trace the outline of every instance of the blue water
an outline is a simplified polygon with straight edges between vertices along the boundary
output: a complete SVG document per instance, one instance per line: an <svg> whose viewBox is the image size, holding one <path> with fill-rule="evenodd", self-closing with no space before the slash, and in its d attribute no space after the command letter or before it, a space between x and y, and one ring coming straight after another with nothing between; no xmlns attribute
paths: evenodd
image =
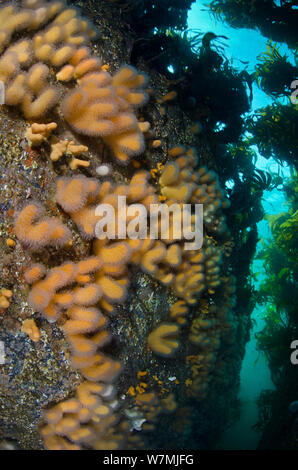
<svg viewBox="0 0 298 470"><path fill-rule="evenodd" d="M250 335L250 340L247 344L241 372L239 397L241 404L241 412L240 419L225 432L218 448L229 449L255 449L261 436L251 428L258 420L256 400L262 390L274 388L265 358L256 348L255 334L263 328L263 307L257 306L252 315L253 325ZM266 51L267 40L259 32L246 29L233 29L226 24L215 20L215 19L199 0L192 8L189 14L188 27L205 33L211 31L218 35L225 35L229 39L221 41L226 45L225 54L235 67L241 70L246 66L240 61L248 61L247 72L252 73L257 62L257 56ZM270 192L264 192L262 203L266 214L275 214L284 210L285 199L280 187ZM266 160L258 153L256 167L262 170L270 170L280 174L286 178L290 173L287 166L280 167L273 159ZM269 104L273 101L254 83L253 90L254 95L252 106L252 111ZM257 273L255 289L265 276L261 261L255 260L252 266L252 272ZM270 230L267 220L262 220L258 225L259 237L265 239L270 238ZM279 47L281 54L289 53L287 46L283 45ZM257 249L260 249L260 241Z"/></svg>

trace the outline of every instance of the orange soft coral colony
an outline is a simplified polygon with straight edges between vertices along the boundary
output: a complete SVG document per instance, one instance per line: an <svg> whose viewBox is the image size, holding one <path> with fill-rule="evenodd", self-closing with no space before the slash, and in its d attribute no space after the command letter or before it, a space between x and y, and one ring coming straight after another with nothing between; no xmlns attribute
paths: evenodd
<svg viewBox="0 0 298 470"><path fill-rule="evenodd" d="M94 253L102 259L103 265L100 271L96 273L95 281L101 288L103 296L99 304L110 314L113 310L113 304L123 302L127 294L127 267L129 263L140 265L143 271L154 277L165 286L171 286L178 297L186 300L188 304L193 305L197 302L204 289L213 289L219 285L221 258L220 254L215 246L210 246L210 242L206 242L202 249L198 251L189 251L184 249L184 240L175 240L172 236L174 225L180 221L173 215L170 219L170 238L166 240L124 240L120 242L110 239L108 231L104 240L97 240L94 246ZM149 208L150 204L157 203L157 197L153 188L148 185L148 172L140 171L133 176L129 184L115 186L108 182L100 183L94 179L81 176L70 178L59 178L57 185L56 200L72 218L85 238L95 238L95 227L100 218L96 215L95 210L98 204L103 203L111 204L115 211L115 230L123 219L123 214L118 209L118 195L126 195L129 203L138 202ZM160 181L160 185L174 185L177 180L177 175L182 174L192 200L197 198L198 184L194 185L194 179L200 178L194 172L186 171L187 165L191 166L196 164L197 159L192 149L187 151L183 148L178 147L171 150L178 157L175 162L171 162L164 168ZM181 204L181 199L178 193L178 203ZM216 207L217 218L220 209ZM127 217L126 224L131 220ZM174 201L168 201L169 206Z"/></svg>
<svg viewBox="0 0 298 470"><path fill-rule="evenodd" d="M218 177L214 171L210 171L205 167L201 167L197 169L198 159L195 150L191 148L187 150L185 148L177 146L169 151L169 156L176 159L167 163L162 172L159 182L161 189L161 193L166 199L182 203L203 204L204 216L204 223L209 230L215 233L224 234L227 230L224 214L220 211L229 207L230 203L225 197L224 193L219 184Z"/></svg>
<svg viewBox="0 0 298 470"><path fill-rule="evenodd" d="M97 239L93 245L94 256L76 264L68 262L60 267L54 268L45 275L44 270L38 265L32 266L26 274L27 280L33 284L30 294L30 304L50 321L56 321L64 310L67 319L62 328L70 344L72 366L79 370L88 383L104 383L110 387L121 371L121 364L97 350L102 347L111 339L106 329L107 321L100 311L93 306L97 304L105 312L109 314L113 313L115 303L123 302L127 294L129 273L128 268L130 263L137 265L165 285L170 285L176 295L184 300L171 308L171 318L178 323L163 323L149 335L148 343L154 352L165 357L171 357L179 347L177 336L180 327L184 322L187 311L186 303L191 305L196 304L203 290L216 288L220 282L220 250L209 238L205 243L202 250L185 251L183 241L167 240L110 240L108 236L103 240ZM98 219L95 215L95 208L100 203L108 203L114 206L117 226L124 215L117 208L117 195L126 195L128 202L139 202L149 207L150 203L158 202L155 191L148 183L148 172L140 171L134 175L129 184L114 185L107 181L100 183L95 179L82 176L76 176L72 178L60 178L57 183L56 200L71 217L78 226L84 236L89 239L95 236L94 227ZM101 442L98 437L99 428L97 424L114 408L102 396L92 412L87 405L88 395L77 416L59 415L57 423L48 423L42 430L46 446L50 448L65 448L87 444L96 448L101 448L106 445L116 448L121 445L112 428L107 428ZM195 164L196 160L193 150L187 151L178 147L176 151L178 170L185 182L190 185L192 193L198 190L191 185L199 180L191 174L191 166ZM165 173L161 183L170 186L175 184L175 172ZM203 171L203 185L214 180L214 175L206 175ZM93 404L91 391L89 398Z"/></svg>
<svg viewBox="0 0 298 470"><path fill-rule="evenodd" d="M214 367L218 357L218 353L222 339L228 331L228 325L226 316L227 310L225 300L219 300L217 304L210 305L207 301L201 303L201 311L198 312L198 316L194 318L191 324L189 335L189 340L193 346L197 347L199 354L188 357L188 361L192 375L192 380L190 380L190 385L187 391L188 395L201 399L205 397L208 387L208 383L213 373ZM228 293L229 286L224 284L221 292L222 298L225 299ZM230 280L233 282L232 278L225 278Z"/></svg>
<svg viewBox="0 0 298 470"><path fill-rule="evenodd" d="M101 70L101 63L95 59L89 58L79 63L74 70L75 76L79 78L80 86L66 96L63 102L62 107L64 118L78 133L95 137L101 137L111 148L118 162L126 165L132 156L141 154L144 150L144 139L133 110L147 102L147 95L144 89L147 83L145 75L138 73L133 67L125 66L113 77L107 72Z"/></svg>
<svg viewBox="0 0 298 470"><path fill-rule="evenodd" d="M95 237L95 224L100 221L101 217L96 215L96 208L100 203L105 204L109 204L115 209L115 230L123 218L123 214L118 209L118 196L123 195L127 197L128 202L139 202L143 204L147 207L152 203L156 203L157 199L147 181L149 175L145 172L138 172L132 179L129 185L119 185L114 187L110 182L105 182L101 184L95 179L79 176L72 178L60 178L57 182L56 200L61 206L72 218L77 225L84 238L90 239Z"/></svg>
<svg viewBox="0 0 298 470"><path fill-rule="evenodd" d="M53 122L48 124L43 124L33 123L27 130L25 134L25 137L31 147L35 147L39 146L48 139L48 138L53 131L57 128L57 123Z"/></svg>
<svg viewBox="0 0 298 470"><path fill-rule="evenodd" d="M103 347L112 339L106 328L109 323L100 310L88 305L96 305L102 294L100 286L92 281L94 274L102 268L102 262L99 257L93 256L77 263L68 262L45 273L43 266L39 264L32 265L25 273L25 277L32 285L29 297L29 302L34 309L42 313L48 321L52 322L57 320L64 310L68 319L61 327L70 345L72 354L71 358L72 366L79 371L86 380L78 388L76 398L62 402L48 410L45 414L46 425L41 430L45 445L49 449L67 449L80 448L81 444L93 445L94 439L98 439L98 432L94 427L94 423L111 414L116 405L114 388L112 384L117 378L121 371L121 363L99 352L99 348Z"/></svg>
<svg viewBox="0 0 298 470"><path fill-rule="evenodd" d="M4 310L8 308L10 304L13 293L11 290L5 288L1 288L3 289L0 289L0 309L4 309Z"/></svg>
<svg viewBox="0 0 298 470"><path fill-rule="evenodd" d="M59 88L49 85L49 69L46 64L58 68L62 67L70 61L80 47L89 42L97 34L89 22L81 18L76 9L67 7L63 1L57 1L47 2L42 0L30 1L23 0L20 6L13 4L4 5L0 10L0 77L6 86L5 93L5 104L20 107L27 119L38 119L43 116L58 103L60 95ZM61 76L65 79L65 70Z"/></svg>
<svg viewBox="0 0 298 470"><path fill-rule="evenodd" d="M188 309L187 305L185 301L181 300L176 302L171 306L170 311L170 315L171 319L175 320L178 324L183 325L187 322L185 317L188 313Z"/></svg>
<svg viewBox="0 0 298 470"><path fill-rule="evenodd" d="M102 293L100 286L92 282L91 274L96 270L100 269L102 263L97 257L90 257L83 261L76 264L70 261L66 262L60 266L50 269L46 274L44 267L38 264L30 267L25 274L25 279L32 284L32 288L29 294L29 303L35 310L41 313L46 317L48 321L54 321L60 316L63 309L67 309L75 304L78 306L87 306L96 304L101 297ZM73 288L70 290L68 289L78 282L82 285ZM99 318L96 317L95 324Z"/></svg>
<svg viewBox="0 0 298 470"><path fill-rule="evenodd" d="M180 345L179 341L177 340L177 336L179 332L179 327L172 323L161 323L154 331L149 334L148 339L148 344L155 354L165 357L169 357L173 356L178 349Z"/></svg>
<svg viewBox="0 0 298 470"><path fill-rule="evenodd" d="M80 448L81 444L87 444L93 446L94 439L98 439L97 431L92 424L103 417L110 416L115 406L115 391L111 383L115 381L121 371L121 363L97 351L110 341L111 337L106 329L108 322L98 308L88 306L97 303L102 294L101 290L98 284L92 282L94 274L102 268L102 262L99 257L93 256L77 263L67 262L60 266L52 269L46 273L42 265L36 264L30 267L25 274L27 281L33 284L29 296L29 302L31 306L42 313L50 322L56 321L64 310L68 319L61 328L65 335L70 345L72 353L71 358L72 366L80 371L87 380L79 386L76 398L59 403L45 413L45 420L47 424L41 430L45 445L49 449L67 449Z"/></svg>
<svg viewBox="0 0 298 470"><path fill-rule="evenodd" d="M70 141L66 140L55 141L56 139L51 143L51 152L50 157L51 161L55 162L59 160L64 155L72 155L72 159L69 165L72 170L76 170L79 167L90 167L90 162L78 159L75 157L88 151L88 147L81 145L77 145L74 141Z"/></svg>
<svg viewBox="0 0 298 470"><path fill-rule="evenodd" d="M146 75L139 73L135 68L125 65L112 77L103 67L100 59L91 55L90 51L85 45L97 34L90 23L81 17L76 9L66 7L62 1L48 2L42 1L22 2L21 8L11 4L0 9L0 79L5 85L5 104L19 107L28 120L38 120L57 105L64 88L50 85L50 66L59 69L56 74L57 80L63 83L77 80L79 86L66 94L62 102L62 114L73 129L80 134L102 138L110 148L119 163L128 164L131 157L143 153L145 146L143 132L149 127L137 121L135 110L147 102L148 96L145 90L148 81ZM38 145L45 139L27 133L30 140ZM89 165L83 161L75 160L72 164L72 169ZM25 38L15 41L15 33ZM32 35L31 31L35 32L32 39L28 38L28 31Z"/></svg>
<svg viewBox="0 0 298 470"><path fill-rule="evenodd" d="M24 275L24 277L25 279L28 284L33 284L33 283L38 281L44 277L46 273L46 268L41 264L38 263L33 265L28 269L27 269Z"/></svg>
<svg viewBox="0 0 298 470"><path fill-rule="evenodd" d="M36 250L48 246L54 246L59 247L68 243L71 237L71 232L58 218L54 217L50 218L45 216L45 209L39 204L32 202L25 206L18 214L15 220L14 230L17 237L24 245Z"/></svg>
<svg viewBox="0 0 298 470"><path fill-rule="evenodd" d="M225 217L222 210L229 206L229 201L225 199L216 174L205 167L197 168L198 159L194 148L186 149L180 145L169 150L169 157L175 159L168 162L162 170L159 181L160 189L166 204L170 207L175 203L181 206L182 203L195 204L203 204L204 220L204 231L226 235L228 233L225 221ZM160 260L158 270L154 275L158 280L166 285L170 284L175 294L186 301L190 305L195 305L203 292L207 289L209 293L214 293L214 289L220 285L220 275L222 260L220 249L211 238L206 237L203 246L200 250L186 250L184 244L173 238L173 227L181 222L181 217L174 214L170 216L170 238L163 241L170 245L166 257ZM193 232L195 219L191 217L189 229ZM182 325L185 320L177 312L177 317ZM175 272L171 279L170 272Z"/></svg>
<svg viewBox="0 0 298 470"><path fill-rule="evenodd" d="M69 213L85 238L95 238L95 225L100 219L95 213L96 206L101 203L110 203L115 210L116 224L118 227L123 215L118 209L118 195L126 195L129 202L139 202L147 206L158 201L152 189L148 184L148 173L143 171L134 175L129 185L122 185L114 186L107 182L100 184L95 180L80 176L73 178L62 178L58 180L57 185L56 199L65 211ZM110 314L114 311L113 304L123 302L127 296L128 280L127 266L131 262L138 265L146 252L155 243L150 240L132 240L128 239L119 241L108 238L111 234L107 233L105 240L97 240L94 244L94 253L103 263L101 269L96 272L95 283L101 288L102 296L99 303L104 310ZM148 263L153 263L152 257L157 261L154 251L148 259ZM146 268L146 262L144 258L144 265ZM163 251L166 256L165 247Z"/></svg>
<svg viewBox="0 0 298 470"><path fill-rule="evenodd" d="M38 342L40 338L40 332L34 320L35 319L26 319L22 324L21 332L22 330L22 332L27 334L33 342Z"/></svg>

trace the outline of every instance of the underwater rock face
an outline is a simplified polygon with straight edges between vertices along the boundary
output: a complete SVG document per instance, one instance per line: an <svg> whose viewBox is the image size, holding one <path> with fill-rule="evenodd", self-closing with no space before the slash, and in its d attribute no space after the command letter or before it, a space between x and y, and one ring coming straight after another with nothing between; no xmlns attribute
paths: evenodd
<svg viewBox="0 0 298 470"><path fill-rule="evenodd" d="M49 115L58 123L57 140L68 139L88 148L89 166L72 169L68 162L73 155L65 155L55 161L50 159L51 147L46 139L41 146L30 146L24 137L28 126L20 112L14 107L0 106L0 138L1 158L0 162L1 246L1 289L12 290L12 296L7 307L0 310L0 341L4 343L5 364L0 365L0 438L4 444L11 441L23 449L41 449L45 447L40 432L45 410L74 397L83 376L72 365L70 347L60 328L67 318L61 317L57 323L50 323L28 304L29 289L24 272L34 263L42 263L48 269L61 265L67 260L77 263L91 256L91 242L82 236L75 223L55 202L57 177L80 175L96 178L101 177L97 170L103 164L108 164L115 183L128 184L136 170L132 163L126 168L118 166L107 146L99 139L80 137L65 122L62 116ZM223 258L219 284L213 281L219 272L211 270L217 267L209 260L209 285L196 305L190 306L184 324L179 312L172 312L172 320L180 317L179 340L181 347L171 358L157 356L148 348L147 338L160 324L169 321L169 307L178 300L170 289L136 267L130 268L130 284L126 301L115 304L115 312L109 319L112 342L104 348L105 354L121 362L123 369L115 384L118 400L114 410L115 420L105 424L110 433L97 446L109 446L111 441L124 448L168 448L168 428L176 448L207 448L214 434L226 423L225 408L233 406L236 398L240 367L248 330L248 314L240 316L236 309L235 283L229 271L230 239L227 235L217 240L210 223L208 234L211 253L214 245ZM177 144L196 147L200 166L218 168L205 135L195 135L189 130L192 124L175 101L168 103L165 114L158 100L169 93L166 79L140 62L139 66L149 77L151 99L138 117L141 123L150 122L151 134L145 132L146 150L134 165L151 171L151 184L158 191L157 170L168 161L168 151ZM128 45L133 41L115 8L108 2L98 3L92 0L84 2L83 14L92 18L99 31L98 39L93 42L92 52L114 71L130 61ZM38 246L38 250L33 252L19 241L14 230L14 218L24 207L29 199L42 204L48 217L57 218L72 235L71 243L61 248ZM29 319L34 319L41 338L35 342L22 325ZM160 146L148 144L158 140L162 141ZM71 2L80 6L82 2Z"/></svg>

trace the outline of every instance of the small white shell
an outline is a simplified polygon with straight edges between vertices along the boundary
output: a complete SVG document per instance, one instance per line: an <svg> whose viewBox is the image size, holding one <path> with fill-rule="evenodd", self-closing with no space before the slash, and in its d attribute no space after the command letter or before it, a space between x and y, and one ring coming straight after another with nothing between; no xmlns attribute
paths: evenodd
<svg viewBox="0 0 298 470"><path fill-rule="evenodd" d="M100 166L99 165L96 169L96 172L98 176L108 176L110 173L111 169L108 165L104 164Z"/></svg>

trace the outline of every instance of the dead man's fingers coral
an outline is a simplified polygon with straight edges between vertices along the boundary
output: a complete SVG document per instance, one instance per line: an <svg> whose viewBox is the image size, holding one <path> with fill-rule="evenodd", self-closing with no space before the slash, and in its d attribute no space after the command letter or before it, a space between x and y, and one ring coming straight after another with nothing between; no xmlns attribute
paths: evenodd
<svg viewBox="0 0 298 470"><path fill-rule="evenodd" d="M165 259L167 254L167 251L165 246L162 242L158 241L153 246L150 250L146 252L142 255L140 264L142 269L147 273L153 275L157 272L158 268L158 263Z"/></svg>
<svg viewBox="0 0 298 470"><path fill-rule="evenodd" d="M27 334L33 342L38 342L40 339L40 332L34 320L35 319L28 319L23 321L21 330L22 332Z"/></svg>
<svg viewBox="0 0 298 470"><path fill-rule="evenodd" d="M32 120L40 118L46 114L48 110L54 107L58 103L60 95L58 90L54 87L49 86L45 89L37 96L35 97L29 93L25 95L25 96L22 102L22 110L26 118Z"/></svg>
<svg viewBox="0 0 298 470"><path fill-rule="evenodd" d="M74 157L88 151L88 147L82 145L78 145L73 141L64 140L60 140L60 141L52 143L51 150L50 159L54 162L58 161L63 155L71 155ZM70 166L72 170L76 169L80 166L88 167L91 164L88 162L86 162L73 158Z"/></svg>
<svg viewBox="0 0 298 470"><path fill-rule="evenodd" d="M25 245L33 249L38 249L43 247L52 245L55 246L63 246L70 240L71 234L68 228L57 218L44 217L45 211L39 204L33 203L28 203L18 214L15 220L14 230L18 239Z"/></svg>
<svg viewBox="0 0 298 470"><path fill-rule="evenodd" d="M182 325L186 323L186 318L184 317L188 314L188 309L187 305L185 301L181 300L176 302L171 306L170 311L170 315L172 319L176 321L180 324Z"/></svg>
<svg viewBox="0 0 298 470"><path fill-rule="evenodd" d="M56 200L66 213L74 214L84 207L88 199L94 195L99 191L99 185L98 181L92 178L87 178L81 175L71 178L59 178L57 181Z"/></svg>
<svg viewBox="0 0 298 470"><path fill-rule="evenodd" d="M176 324L170 323L161 323L154 331L149 334L148 339L148 344L154 353L161 356L165 357L169 357L173 356L178 349L180 344L177 338L179 332L179 328Z"/></svg>
<svg viewBox="0 0 298 470"><path fill-rule="evenodd" d="M49 64L57 68L69 62L76 53L85 44L96 35L94 29L88 21L82 19L76 9L67 9L63 11L65 4L59 0L55 2L41 2L34 4L9 5L0 8L1 27L0 32L0 52L6 50L0 59L0 79L6 83L8 79L14 80L15 85L11 84L7 90L7 99L6 104L21 107L27 119L36 119L40 118L58 103L58 88L49 86L48 79L49 71L45 63ZM22 75L26 78L21 92L17 90L16 84L23 80ZM63 79L70 80L69 68L61 73ZM18 74L21 68L25 69L32 66L27 74ZM14 42L15 32L21 36L20 40ZM35 31L36 35L32 35L31 31ZM28 34L33 38L27 39ZM74 67L69 63L67 67Z"/></svg>
<svg viewBox="0 0 298 470"><path fill-rule="evenodd" d="M112 398L115 394L115 390L113 386L108 384L89 382L90 381L85 381L80 384L77 390L77 395L79 400L82 405L88 409L94 409L102 404L101 398Z"/></svg>
<svg viewBox="0 0 298 470"><path fill-rule="evenodd" d="M103 275L99 273L95 278L95 282L101 287L104 299L108 302L112 304L119 304L125 301L127 294L127 285L121 282L121 279L114 279L107 275Z"/></svg>
<svg viewBox="0 0 298 470"><path fill-rule="evenodd" d="M93 382L99 382L110 383L114 382L120 374L121 370L121 366L120 362L114 360L108 357L101 354L94 355L94 364L88 367L81 369L81 372L86 379Z"/></svg>
<svg viewBox="0 0 298 470"><path fill-rule="evenodd" d="M46 273L46 269L44 265L37 263L35 264L34 264L28 268L24 274L25 279L28 284L32 284L38 281L44 277Z"/></svg>
<svg viewBox="0 0 298 470"><path fill-rule="evenodd" d="M57 124L55 122L51 122L53 123L45 124L33 123L27 130L25 134L25 137L31 147L34 147L39 146L44 142L46 141L53 131L57 128Z"/></svg>
<svg viewBox="0 0 298 470"><path fill-rule="evenodd" d="M0 290L0 309L4 309L4 310L8 308L10 304L13 293L10 289L3 288L1 289Z"/></svg>
<svg viewBox="0 0 298 470"><path fill-rule="evenodd" d="M86 308L75 305L68 309L66 313L69 318L63 326L62 328L66 335L73 335L85 333L89 333L98 329L104 327L108 324L107 319L103 316L99 310L92 307Z"/></svg>

